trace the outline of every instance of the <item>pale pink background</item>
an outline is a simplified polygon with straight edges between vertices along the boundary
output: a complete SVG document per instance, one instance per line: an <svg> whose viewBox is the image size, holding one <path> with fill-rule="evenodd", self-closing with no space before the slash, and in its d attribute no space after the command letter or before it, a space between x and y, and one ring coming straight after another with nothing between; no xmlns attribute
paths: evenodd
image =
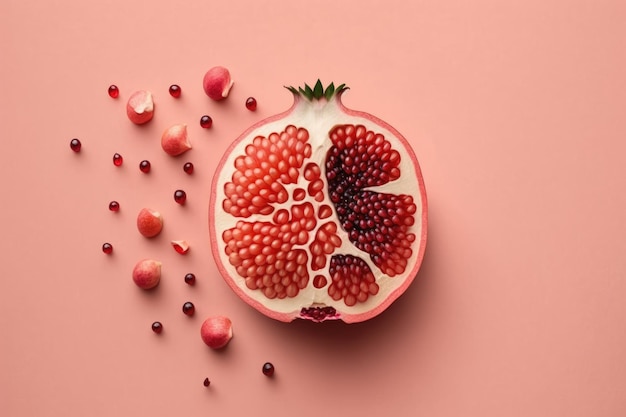
<svg viewBox="0 0 626 417"><path fill-rule="evenodd" d="M0 7L2 190L0 293L0 416L337 416L626 416L626 4L622 1L221 1L3 1ZM380 116L404 134L413 145L423 169L430 205L429 240L423 267L413 286L383 316L359 325L272 322L238 300L218 275L209 250L206 215L211 176L222 151L249 124L290 107L291 96L282 86L317 80L348 83L345 105ZM223 353L210 352L198 338L202 318L219 312L233 318L235 337ZM211 103L200 88L203 71L216 64L229 66L237 84L224 104ZM139 129L125 120L124 103L131 91L142 88L155 92L157 114L150 125ZM129 269L142 256L163 260L163 285L148 296L132 285ZM165 156L158 145L161 131L169 124L187 122L194 149L180 160ZM143 205L161 209L167 222L162 236L154 242L143 239L134 230L134 215ZM186 238L193 246L187 258L174 253L167 243L174 238ZM176 206L171 193L181 186L189 195L187 207ZM276 364L276 377L269 381L259 370L267 359ZM205 132L197 124L204 112L214 116L214 129ZM170 83L180 83L184 96L177 102L166 93ZM180 310L187 299L196 303L197 315L189 320ZM153 172L145 177L136 166L144 157L152 160ZM67 146L73 136L83 140L83 152L77 156ZM250 94L259 100L257 113L248 112L242 105ZM105 92L110 82L119 85L122 97L112 101ZM196 163L196 174L188 178L180 168L186 159ZM187 287L181 278L189 271L199 276L196 288ZM166 327L160 338L150 331L151 321L159 319ZM99 248L105 240L114 243L115 255L107 258ZM110 163L113 152L121 152L126 162L119 170ZM118 214L109 213L107 203L116 198L123 207ZM206 375L213 381L209 390L201 385Z"/></svg>

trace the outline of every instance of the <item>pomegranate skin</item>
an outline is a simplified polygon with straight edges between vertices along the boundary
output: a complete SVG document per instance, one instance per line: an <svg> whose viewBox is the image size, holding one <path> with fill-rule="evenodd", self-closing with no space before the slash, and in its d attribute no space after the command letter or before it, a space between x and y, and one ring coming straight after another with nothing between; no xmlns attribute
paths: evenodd
<svg viewBox="0 0 626 417"><path fill-rule="evenodd" d="M140 288L146 290L154 288L160 283L161 273L161 262L150 259L143 259L134 266L132 274L132 278L135 284Z"/></svg>
<svg viewBox="0 0 626 417"><path fill-rule="evenodd" d="M213 349L222 349L229 343L233 336L232 327L232 323L229 318L222 316L208 317L203 323L201 327L201 338L206 345Z"/></svg>
<svg viewBox="0 0 626 417"><path fill-rule="evenodd" d="M303 90L289 89L294 95L294 104L286 111L256 123L241 134L228 148L213 177L209 208L209 226L212 252L220 273L231 288L241 299L265 315L277 320L287 322L300 318L319 322L338 319L348 323L362 322L377 316L403 294L415 278L423 260L427 238L427 203L425 185L416 156L409 143L398 131L384 121L367 113L346 108L340 100L346 89L341 86L329 94L316 95L313 89ZM379 133L387 139L392 150L398 150L402 160L398 167L402 173L395 182L379 187L378 193L401 197L406 191L414 201L410 232L413 236L405 265L396 271L388 267L389 273L382 272L377 263L352 247L356 240L352 241L349 232L343 228L336 209L330 210L327 196L313 200L313 194L306 195L306 188L298 181L287 204L299 205L296 201L315 204L319 213L317 231L326 220L332 220L338 225L337 232L340 241L332 251L345 258L345 254L360 255L358 261L370 267L375 278L375 287L366 301L348 302L346 297L336 301L331 296L331 286L336 285L326 263L320 271L311 270L311 258L307 266L309 270L309 280L294 297L289 291L284 299L275 298L271 292L266 297L240 274L246 267L237 270L231 263L240 261L238 253L226 255L225 237L235 234L238 222L245 225L264 222L270 224L286 216L279 210L258 214L250 221L249 214L237 215L225 214L225 188L231 187L228 182L236 164L247 163L247 159L234 162L239 156L250 155L249 148L255 137L264 139L274 132L284 135L286 126L302 127L312 132L310 136L312 144L311 159L322 169L321 178L324 183L323 193L330 193L325 162L331 146L324 137L344 122L347 129ZM315 252L309 240L301 249L310 256ZM307 176L306 170L302 169L301 174ZM305 159L302 168L310 161Z"/></svg>
<svg viewBox="0 0 626 417"><path fill-rule="evenodd" d="M141 90L135 92L129 97L126 108L128 118L133 124L142 125L152 120L154 113L154 103L152 95L149 91Z"/></svg>
<svg viewBox="0 0 626 417"><path fill-rule="evenodd" d="M213 100L218 101L225 99L228 95L234 83L228 69L222 66L216 66L207 71L203 79L203 88L206 94Z"/></svg>

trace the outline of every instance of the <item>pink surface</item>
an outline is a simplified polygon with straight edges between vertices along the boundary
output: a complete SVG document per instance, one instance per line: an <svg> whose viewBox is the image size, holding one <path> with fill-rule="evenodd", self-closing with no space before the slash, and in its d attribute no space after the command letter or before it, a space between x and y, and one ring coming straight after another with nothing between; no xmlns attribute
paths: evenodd
<svg viewBox="0 0 626 417"><path fill-rule="evenodd" d="M8 0L0 5L1 113L3 161L0 165L3 197L0 284L0 416L254 415L609 416L626 416L626 255L626 117L626 6L621 1L455 1L185 2L175 8L172 2L40 2ZM273 322L240 301L220 278L210 253L206 218L211 176L222 152L249 124L289 108L292 95L281 87L319 79L350 85L344 104L385 119L411 141L421 164L429 199L429 241L421 272L409 290L385 312L370 322L354 325ZM224 352L209 351L198 335L203 318L224 313L233 320L234 338ZM202 92L202 75L212 65L229 66L236 82L228 101L212 103ZM135 89L149 89L155 93L156 113L151 124L137 128L125 118L125 101ZM156 292L147 295L133 285L129 271L141 257L157 257L163 261L163 280ZM158 144L162 130L174 123L188 123L193 150L177 160L165 155ZM144 206L160 209L166 221L161 237L147 241L134 228L136 212ZM183 258L169 247L169 239L188 239L192 250ZM187 206L178 206L171 198L176 187L187 190ZM274 362L277 375L269 380L260 373L264 361ZM197 121L206 112L214 118L214 128L202 131ZM185 300L196 303L196 316L188 319L180 310ZM68 148L71 137L81 138L84 150L77 155ZM152 173L144 176L136 166L143 158L152 161ZM175 100L166 91L172 82L182 86L182 98ZM260 103L255 113L245 110L244 101L253 94ZM120 98L114 101L105 93L111 82L120 86ZM181 169L186 159L194 162L197 171L190 178ZM187 271L197 274L198 284L190 288L182 280ZM165 330L159 337L149 329L153 320L162 320ZM110 159L116 151L126 158L123 167L115 168ZM99 248L107 240L115 246L113 257L104 255ZM117 215L106 208L112 198L122 203ZM213 382L208 390L201 384L206 376Z"/></svg>

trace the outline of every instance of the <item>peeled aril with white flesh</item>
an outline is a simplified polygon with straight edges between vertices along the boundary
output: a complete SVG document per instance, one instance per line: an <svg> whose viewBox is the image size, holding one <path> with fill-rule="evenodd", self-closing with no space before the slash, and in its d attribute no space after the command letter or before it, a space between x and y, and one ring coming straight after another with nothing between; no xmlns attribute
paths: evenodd
<svg viewBox="0 0 626 417"><path fill-rule="evenodd" d="M226 151L213 178L209 210L209 227L213 254L220 273L240 298L267 316L285 322L300 318L317 322L340 319L348 323L365 321L381 313L406 290L417 274L424 254L427 231L427 207L425 187L417 159L408 141L389 124L367 113L347 109L341 102L341 95L348 89L343 85L336 87L332 83L325 89L319 80L313 88L287 88L294 94L294 105L285 112L257 123L244 132Z"/></svg>

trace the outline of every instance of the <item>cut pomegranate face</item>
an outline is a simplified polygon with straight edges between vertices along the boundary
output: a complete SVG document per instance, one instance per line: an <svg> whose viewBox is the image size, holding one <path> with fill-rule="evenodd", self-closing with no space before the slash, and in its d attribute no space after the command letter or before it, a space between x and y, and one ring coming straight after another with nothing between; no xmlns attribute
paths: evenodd
<svg viewBox="0 0 626 417"><path fill-rule="evenodd" d="M288 88L294 95L294 104L288 111L257 123L241 135L226 152L213 179L209 214L212 249L218 268L228 284L243 300L268 316L281 321L291 321L299 317L319 322L336 318L350 323L364 321L381 313L406 290L415 277L422 261L426 240L427 212L425 187L415 154L404 137L388 124L366 113L349 110L340 102L345 86L334 87L332 83L325 89L319 81L313 88Z"/></svg>

